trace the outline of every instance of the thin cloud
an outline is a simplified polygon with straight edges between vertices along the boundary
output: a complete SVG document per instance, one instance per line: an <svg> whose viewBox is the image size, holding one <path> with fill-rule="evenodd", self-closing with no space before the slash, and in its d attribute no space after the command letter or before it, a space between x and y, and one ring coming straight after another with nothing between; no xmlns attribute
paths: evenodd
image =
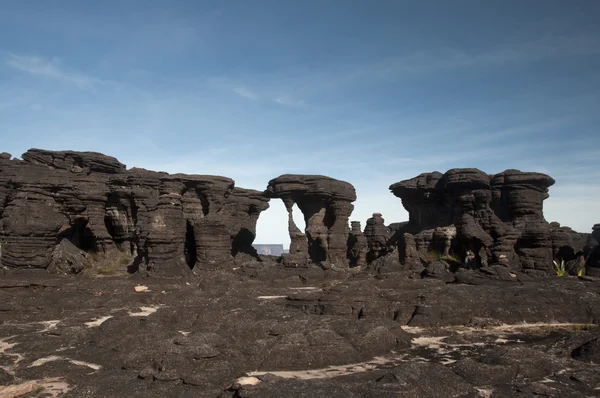
<svg viewBox="0 0 600 398"><path fill-rule="evenodd" d="M255 101L258 99L258 95L254 92L245 87L235 87L233 90L235 93L241 96L250 100Z"/></svg>
<svg viewBox="0 0 600 398"><path fill-rule="evenodd" d="M281 105L293 107L296 107L301 106L305 104L303 100L298 100L285 96L280 96L282 97L277 97L273 99L273 101Z"/></svg>
<svg viewBox="0 0 600 398"><path fill-rule="evenodd" d="M93 89L100 85L104 85L112 83L107 81L73 71L68 70L61 66L61 62L56 58L50 60L42 57L10 54L6 61L6 65L12 68L31 75L44 77L73 84L82 89Z"/></svg>

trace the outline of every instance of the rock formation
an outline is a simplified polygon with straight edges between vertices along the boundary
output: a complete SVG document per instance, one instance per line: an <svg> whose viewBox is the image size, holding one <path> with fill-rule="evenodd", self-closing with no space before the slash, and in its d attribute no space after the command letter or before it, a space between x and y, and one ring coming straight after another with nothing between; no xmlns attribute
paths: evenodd
<svg viewBox="0 0 600 398"><path fill-rule="evenodd" d="M361 230L361 225L360 221L352 221L348 239L348 258L350 267L358 267L365 266L367 262L368 242L366 237Z"/></svg>
<svg viewBox="0 0 600 398"><path fill-rule="evenodd" d="M546 174L508 170L492 176L477 169L452 169L443 174L438 172L427 173L389 186L409 213L409 221L386 226L380 212L367 220L364 233L359 222L353 222L350 231L347 223L357 196L351 184L320 175L283 175L270 181L265 192L238 188L230 178L216 176L169 174L136 168L128 169L115 158L92 152L52 151L31 149L18 160L5 153L0 154L0 262L2 266L43 268L56 273L80 273L85 267L109 264L132 272L139 270L162 274L181 274L197 267L216 267L236 259L237 263L260 258L252 246L260 213L269 207L269 198L281 198L288 212L288 228L291 240L290 251L283 256L283 265L320 264L326 268L331 265L342 267L367 265L378 272L406 269L421 272L437 261L444 261L444 269L477 268L498 265L533 275L553 272L553 260L582 264L587 260L589 275L600 275L599 226L595 225L593 235L579 233L557 223L548 223L543 217L543 203L554 180ZM296 203L303 214L307 228L302 232L293 221L292 209Z"/></svg>
<svg viewBox="0 0 600 398"><path fill-rule="evenodd" d="M391 230L384 225L384 220L380 213L373 213L372 217L367 220L364 234L367 240L369 250L367 256L368 263L388 253L388 241L391 236Z"/></svg>
<svg viewBox="0 0 600 398"><path fill-rule="evenodd" d="M414 178L393 184L390 189L402 202L409 215L409 222L397 229L393 239L400 249L401 261L411 264L425 259L437 260L443 257L462 262L471 255L473 265L480 266L498 264L515 270L528 270L531 274L549 272L552 268L552 261L564 246L583 248L586 236L556 224L549 224L543 217L543 202L548 196L548 189L555 181L545 174L508 170L495 175L489 175L477 169L452 169L443 174L436 172L422 174Z"/></svg>
<svg viewBox="0 0 600 398"><path fill-rule="evenodd" d="M316 264L333 264L338 266L347 267L348 219L353 209L352 202L356 200L356 194L353 186L346 182L323 176L315 175L288 175L278 176L269 182L265 195L271 198L279 198L283 200L289 215L288 225L291 240L290 255L304 256ZM300 231L293 221L292 210L294 204L298 205L304 216L306 224L305 235Z"/></svg>
<svg viewBox="0 0 600 398"><path fill-rule="evenodd" d="M172 175L135 168L129 170L115 158L92 152L56 152L33 149L23 154L22 160L9 160L10 156L0 157L0 234L2 242L1 264L8 267L65 268L52 265L54 248L65 238L82 251L93 254L93 258L106 257L129 266L131 271L138 268L162 274L179 274L187 271L199 264L204 266L230 259L239 253L255 254L252 248L258 214L268 208L268 200L261 192L234 187L234 181L226 177L176 174Z"/></svg>
<svg viewBox="0 0 600 398"><path fill-rule="evenodd" d="M594 224L592 235L595 242L591 242L586 247L590 252L587 259L587 268L586 273L591 276L600 277L600 245L597 244L600 243L600 224Z"/></svg>

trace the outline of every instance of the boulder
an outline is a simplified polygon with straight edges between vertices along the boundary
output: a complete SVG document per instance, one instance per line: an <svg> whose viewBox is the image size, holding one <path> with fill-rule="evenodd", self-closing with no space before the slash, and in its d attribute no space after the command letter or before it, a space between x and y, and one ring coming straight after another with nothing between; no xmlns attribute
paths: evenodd
<svg viewBox="0 0 600 398"><path fill-rule="evenodd" d="M72 242L67 239L62 239L60 243L55 247L52 253L51 261L47 269L50 273L59 274L78 274L84 269L88 256L85 252L77 248Z"/></svg>

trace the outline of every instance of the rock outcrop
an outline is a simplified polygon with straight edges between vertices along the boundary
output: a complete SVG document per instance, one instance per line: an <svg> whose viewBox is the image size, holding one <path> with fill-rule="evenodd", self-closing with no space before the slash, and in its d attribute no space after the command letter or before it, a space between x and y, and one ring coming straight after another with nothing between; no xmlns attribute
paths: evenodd
<svg viewBox="0 0 600 398"><path fill-rule="evenodd" d="M393 184L390 188L394 195L402 199L403 205L409 214L409 222L396 231L393 240L400 249L401 261L414 263L425 258L432 260L447 259L469 263L476 266L485 266L497 264L516 270L528 270L531 274L550 272L552 268L552 261L557 255L561 247L572 245L583 248L586 237L560 225L549 224L543 217L543 202L548 196L548 189L555 181L546 174L510 170L494 175L489 175L477 169L453 169L443 174L436 172L422 174L414 178Z"/></svg>
<svg viewBox="0 0 600 398"><path fill-rule="evenodd" d="M352 202L356 200L356 194L353 186L346 182L323 176L315 175L293 175L285 174L270 181L264 194L270 198L279 198L283 200L289 215L288 225L291 240L290 255L304 256L315 264L331 264L343 267L347 267L348 220L353 210ZM306 226L305 235L301 232L295 224L292 217L292 208L295 203L304 215Z"/></svg>
<svg viewBox="0 0 600 398"><path fill-rule="evenodd" d="M361 225L360 221L352 221L348 239L348 258L350 267L361 267L367 264L368 241L361 229Z"/></svg>
<svg viewBox="0 0 600 398"><path fill-rule="evenodd" d="M81 250L101 257L120 252L131 271L139 268L161 274L179 274L188 271L198 265L206 266L228 260L239 253L256 254L252 248L258 214L268 208L268 199L261 192L234 187L234 181L226 177L176 174L172 175L135 168L129 170L115 158L92 152L50 151L31 149L19 160L4 156L0 160L0 234L2 241L2 265L9 267L26 267L47 268L51 262L54 249L65 238Z"/></svg>
<svg viewBox="0 0 600 398"><path fill-rule="evenodd" d="M593 227L592 237L595 242L590 242L586 247L589 251L587 262L587 268L586 273L591 276L600 277L600 245L597 244L600 243L600 224L595 224Z"/></svg>
<svg viewBox="0 0 600 398"><path fill-rule="evenodd" d="M382 217L381 213L373 213L372 217L367 220L364 232L368 245L367 261L371 262L378 258L386 255L389 250L388 245L388 241L392 234L390 229L384 225L384 220Z"/></svg>

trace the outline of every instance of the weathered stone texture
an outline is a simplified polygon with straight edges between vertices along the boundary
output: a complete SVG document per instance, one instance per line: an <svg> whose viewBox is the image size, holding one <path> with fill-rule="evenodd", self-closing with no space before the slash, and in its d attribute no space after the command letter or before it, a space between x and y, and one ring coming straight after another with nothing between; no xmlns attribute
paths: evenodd
<svg viewBox="0 0 600 398"><path fill-rule="evenodd" d="M278 198L282 199L288 211L289 217L289 229L291 241L290 254L295 255L304 255L313 262L317 264L323 264L327 263L347 267L348 220L353 210L352 202L356 200L356 194L353 186L346 182L323 176L315 175L287 175L277 177L269 182L265 195L271 198ZM305 235L300 231L293 221L292 210L294 204L298 205L304 216L306 224Z"/></svg>
<svg viewBox="0 0 600 398"><path fill-rule="evenodd" d="M494 175L489 175L477 169L452 169L443 174L436 172L422 174L414 178L393 184L390 189L402 202L409 215L409 222L397 230L392 240L401 250L400 257L402 261L415 262L431 256L446 257L480 266L499 264L512 269L529 270L533 273L551 271L553 260L564 246L583 250L587 237L557 224L550 224L543 218L543 202L548 196L548 188L555 183L553 179L545 174L510 170Z"/></svg>
<svg viewBox="0 0 600 398"><path fill-rule="evenodd" d="M115 158L92 152L57 152L32 149L22 156L23 160L10 160L10 155L0 158L0 210L2 249L2 265L10 267L28 267L47 268L51 261L53 252L62 239L67 239L82 251L95 253L95 257L107 255L119 250L135 260L129 265L131 271L140 268L157 273L176 274L187 272L196 265L207 266L229 260L240 252L257 255L252 248L258 215L268 207L268 199L261 192L235 187L234 181L226 177L161 173L135 168L129 170Z"/></svg>

